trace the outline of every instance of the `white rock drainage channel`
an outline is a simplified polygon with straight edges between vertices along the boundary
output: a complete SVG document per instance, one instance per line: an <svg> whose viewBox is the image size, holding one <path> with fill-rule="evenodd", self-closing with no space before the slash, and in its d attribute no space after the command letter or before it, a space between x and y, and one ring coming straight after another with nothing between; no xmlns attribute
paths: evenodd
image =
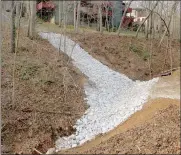
<svg viewBox="0 0 181 155"><path fill-rule="evenodd" d="M70 56L73 60L73 64L83 73L88 77L88 83L85 84L85 91L87 103L90 106L82 117L77 121L75 126L76 130L76 133L68 137L59 138L56 142L56 151L73 147L75 147L85 142L94 138L98 134L107 132L115 127L125 120L131 115L142 108L143 104L146 102L151 88L158 80L158 78L153 79L147 82L133 81L124 75L114 71L110 69L106 66L101 63L90 55L77 44L68 38L54 33L39 33L42 38L47 39L52 45L58 49L61 42L60 50Z"/></svg>

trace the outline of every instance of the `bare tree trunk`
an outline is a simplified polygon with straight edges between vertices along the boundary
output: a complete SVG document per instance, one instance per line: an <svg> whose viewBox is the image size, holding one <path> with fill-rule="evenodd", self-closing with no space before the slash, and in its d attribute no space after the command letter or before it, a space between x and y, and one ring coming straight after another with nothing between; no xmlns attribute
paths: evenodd
<svg viewBox="0 0 181 155"><path fill-rule="evenodd" d="M150 38L151 46L150 51L149 64L150 75L150 79L152 79L152 62L153 48L153 36L154 38L153 29L153 18L152 20L153 16L153 12L152 11L150 18L150 29L149 27L150 34Z"/></svg>
<svg viewBox="0 0 181 155"><path fill-rule="evenodd" d="M24 2L25 14L25 18L28 19L29 19L29 0L25 1Z"/></svg>
<svg viewBox="0 0 181 155"><path fill-rule="evenodd" d="M28 20L28 26L27 33L27 37L29 37L30 25L30 1L26 1L26 16Z"/></svg>
<svg viewBox="0 0 181 155"><path fill-rule="evenodd" d="M150 24L149 33L152 34L153 32L152 33L153 27L153 11L150 16Z"/></svg>
<svg viewBox="0 0 181 155"><path fill-rule="evenodd" d="M164 24L166 28L166 30L168 33L169 35L170 33L169 28L166 23L166 22L159 13L155 12L152 12L158 15L160 17L161 21L163 21ZM147 22L149 20L148 18ZM151 11L150 8L149 10ZM148 29L149 31L149 26ZM162 28L162 25L161 26Z"/></svg>
<svg viewBox="0 0 181 155"><path fill-rule="evenodd" d="M16 23L16 27L17 29L20 25L20 18L22 17L23 3L24 2L19 1L17 2L16 3L17 7L16 5L16 16L17 18Z"/></svg>
<svg viewBox="0 0 181 155"><path fill-rule="evenodd" d="M161 18L159 22L160 22L158 29L159 39L160 39L162 31L162 21Z"/></svg>
<svg viewBox="0 0 181 155"><path fill-rule="evenodd" d="M76 33L78 33L78 31L80 23L80 5L81 1L79 0L78 3L77 11L77 15L76 28Z"/></svg>
<svg viewBox="0 0 181 155"><path fill-rule="evenodd" d="M147 40L150 34L150 38L151 37L152 23L152 17L153 11L151 11L150 14L149 18L148 19L149 26L148 29L148 33ZM149 10L151 10L152 3L152 1L149 1Z"/></svg>
<svg viewBox="0 0 181 155"><path fill-rule="evenodd" d="M112 32L114 31L114 19L113 21L114 16L113 7L112 10L112 15L111 20Z"/></svg>
<svg viewBox="0 0 181 155"><path fill-rule="evenodd" d="M29 25L30 23L29 28L29 35L28 36L32 39L35 35L35 24L36 10L36 1L30 1L30 20Z"/></svg>
<svg viewBox="0 0 181 155"><path fill-rule="evenodd" d="M121 31L121 28L123 27L121 27L123 23L124 19L126 15L126 13L131 4L133 0L130 0L124 11L123 15L121 19L119 27L117 33L119 35Z"/></svg>
<svg viewBox="0 0 181 155"><path fill-rule="evenodd" d="M153 20L152 18L152 28L153 38L155 38L155 31L156 33L155 24L155 18L156 20L155 15L154 13L152 16Z"/></svg>
<svg viewBox="0 0 181 155"><path fill-rule="evenodd" d="M110 31L109 28L110 27L108 19L108 6L107 5L105 6L106 10L106 25L108 32Z"/></svg>
<svg viewBox="0 0 181 155"><path fill-rule="evenodd" d="M15 34L16 36L15 32L16 34L15 30L16 32L15 23L15 5L14 0L12 0L11 3L11 10L12 8L11 13L11 52L14 53L15 53Z"/></svg>
<svg viewBox="0 0 181 155"><path fill-rule="evenodd" d="M149 30L150 30L150 18L149 18L150 16L148 18L145 22L146 22L146 33L145 33L145 38L148 39L149 36ZM152 9L150 8L152 6L150 5L150 1L148 2L149 4L148 5L149 10L147 10L147 13L149 15L149 11L150 11L150 13L151 13L151 10L150 9ZM150 14L151 15L151 14Z"/></svg>
<svg viewBox="0 0 181 155"><path fill-rule="evenodd" d="M74 31L76 31L76 1L74 0Z"/></svg>
<svg viewBox="0 0 181 155"><path fill-rule="evenodd" d="M63 19L64 29L64 33L66 29L66 20L67 16L66 18L67 12L67 5L65 0L63 0Z"/></svg>
<svg viewBox="0 0 181 155"><path fill-rule="evenodd" d="M99 21L99 25L100 33L103 33L102 22L102 11L101 4L99 4L98 7Z"/></svg>
<svg viewBox="0 0 181 155"><path fill-rule="evenodd" d="M140 30L143 25L150 16L153 11L157 6L159 2L158 0L150 12L144 20L140 25L137 30L136 37L137 37Z"/></svg>
<svg viewBox="0 0 181 155"><path fill-rule="evenodd" d="M178 5L179 1L176 1L173 5L170 13L170 17L167 27L169 29L172 19L174 13L175 13L177 5ZM159 43L159 47L160 46L168 30L166 29L165 29L164 33ZM168 35L170 35L169 32Z"/></svg>
<svg viewBox="0 0 181 155"><path fill-rule="evenodd" d="M87 18L88 22L88 27L90 27L90 19L89 14Z"/></svg>
<svg viewBox="0 0 181 155"><path fill-rule="evenodd" d="M20 22L22 9L23 5L22 7L22 2L18 3L20 4L20 6L19 10L20 8L19 13L20 11L18 19L16 20L18 20L17 23L18 24L17 27L17 34L16 43L16 47L14 57L13 72L13 79L12 83L13 87L12 96L12 104L14 107L15 97L15 77L16 63L16 57L18 49L19 36L20 26Z"/></svg>
<svg viewBox="0 0 181 155"><path fill-rule="evenodd" d="M0 0L0 54L1 54L2 40L2 19L3 21L2 16L2 12L3 6L2 5L2 1ZM0 75L1 77L1 72ZM0 87L0 89L1 89L1 88Z"/></svg>
<svg viewBox="0 0 181 155"><path fill-rule="evenodd" d="M16 17L19 17L20 11L20 1L16 1ZM16 20L16 28L18 25L18 20Z"/></svg>
<svg viewBox="0 0 181 155"><path fill-rule="evenodd" d="M59 26L61 26L61 1L58 2L59 6Z"/></svg>
<svg viewBox="0 0 181 155"><path fill-rule="evenodd" d="M151 38L150 42L151 42L150 52L149 57L149 67L150 75L150 79L152 79L152 62L153 48L153 34L151 34L150 38Z"/></svg>
<svg viewBox="0 0 181 155"><path fill-rule="evenodd" d="M148 17L147 22L145 20L146 24L146 29L145 38L148 39L149 31L149 29L150 25L149 27L150 23L150 19Z"/></svg>
<svg viewBox="0 0 181 155"><path fill-rule="evenodd" d="M19 16L17 22L17 33L16 46L16 50L17 52L19 40L19 36L20 26L21 14L23 6L22 2L18 3L20 4L20 6L19 10L20 8L19 12L20 10Z"/></svg>
<svg viewBox="0 0 181 155"><path fill-rule="evenodd" d="M160 22L159 20L160 24L159 22L159 29L158 27L159 33L159 40L161 38L162 30L162 20L160 17ZM164 10L163 9L163 3L161 3L161 9L159 10ZM161 11L160 14L161 17L163 16L163 12Z"/></svg>
<svg viewBox="0 0 181 155"><path fill-rule="evenodd" d="M171 44L172 46L172 37L170 37L169 44L169 53L170 63L170 67L171 73L172 75L173 65L173 60L172 49Z"/></svg>

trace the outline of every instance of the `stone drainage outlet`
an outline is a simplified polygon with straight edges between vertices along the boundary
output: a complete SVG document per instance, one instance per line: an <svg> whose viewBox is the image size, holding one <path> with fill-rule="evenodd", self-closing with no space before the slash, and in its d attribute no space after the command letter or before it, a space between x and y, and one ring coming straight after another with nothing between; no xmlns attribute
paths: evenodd
<svg viewBox="0 0 181 155"><path fill-rule="evenodd" d="M96 135L107 132L113 129L117 126L124 121L134 113L142 108L143 104L147 101L151 87L158 81L158 77L149 81L144 82L138 81L133 81L124 75L112 70L95 59L77 44L73 41L66 37L60 34L50 33L38 33L41 37L48 40L55 48L59 49L66 54L71 57L74 65L84 74L88 77L88 82L84 85L86 97L85 99L88 105L90 106L85 113L76 123L74 127L76 129L76 133L68 137L61 137L56 141L56 145L55 147L56 151L70 148L75 147L82 144L87 141L93 139Z"/></svg>

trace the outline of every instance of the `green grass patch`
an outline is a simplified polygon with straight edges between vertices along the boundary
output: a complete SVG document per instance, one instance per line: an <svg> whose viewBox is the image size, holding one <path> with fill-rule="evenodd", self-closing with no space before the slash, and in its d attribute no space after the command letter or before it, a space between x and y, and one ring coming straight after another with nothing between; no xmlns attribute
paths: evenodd
<svg viewBox="0 0 181 155"><path fill-rule="evenodd" d="M21 71L20 72L20 78L23 80L28 80L33 77L34 77L37 72L39 68L39 66L31 65L30 63L30 65L22 67Z"/></svg>
<svg viewBox="0 0 181 155"><path fill-rule="evenodd" d="M150 56L148 51L141 49L143 48L132 44L131 44L129 48L129 50L135 53L144 60L146 60L144 61L148 60L149 56Z"/></svg>

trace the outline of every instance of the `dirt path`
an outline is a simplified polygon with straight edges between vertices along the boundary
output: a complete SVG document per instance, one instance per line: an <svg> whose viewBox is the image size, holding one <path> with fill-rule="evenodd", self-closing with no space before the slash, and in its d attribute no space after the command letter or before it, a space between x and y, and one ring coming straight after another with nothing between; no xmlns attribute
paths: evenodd
<svg viewBox="0 0 181 155"><path fill-rule="evenodd" d="M60 136L67 136L75 132L73 126L77 120L83 115L87 107L84 101L84 94L83 85L85 80L86 80L82 73L74 67L71 62L67 64L69 58L62 53L55 52L56 50L46 41L38 37L34 40L29 40L21 30L19 46L16 59L15 78L15 93L14 104L12 104L12 79L14 54L10 53L10 35L8 28L4 28L2 55L2 67L1 71L2 75L1 87L2 93L1 97L2 119L2 125L1 138L3 146L1 150L5 153L20 153L27 154L36 153L32 150L35 148L41 152L45 153L49 148L53 147L56 139Z"/></svg>

